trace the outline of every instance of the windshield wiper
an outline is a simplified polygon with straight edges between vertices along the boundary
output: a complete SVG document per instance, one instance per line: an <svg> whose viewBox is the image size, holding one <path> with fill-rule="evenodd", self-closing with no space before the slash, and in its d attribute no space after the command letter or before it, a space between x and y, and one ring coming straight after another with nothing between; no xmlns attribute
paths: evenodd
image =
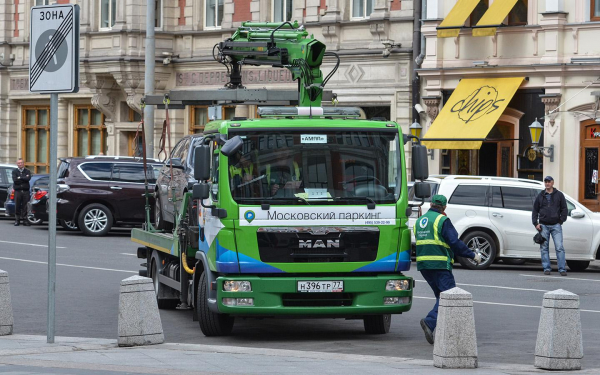
<svg viewBox="0 0 600 375"><path fill-rule="evenodd" d="M376 203L372 198L365 196L342 197L337 196L339 197L329 197L309 198L310 199L330 199L335 201L344 200L359 200L364 201L364 200L368 201L367 206L368 209L375 209L376 205Z"/></svg>
<svg viewBox="0 0 600 375"><path fill-rule="evenodd" d="M306 204L306 205L310 205L310 203L305 199L301 197L266 197L262 198L258 197L251 197L247 198L238 198L239 200L244 201L248 200L251 201L300 201ZM268 210L270 207L270 203L266 202L268 203L262 203L260 207L264 210Z"/></svg>

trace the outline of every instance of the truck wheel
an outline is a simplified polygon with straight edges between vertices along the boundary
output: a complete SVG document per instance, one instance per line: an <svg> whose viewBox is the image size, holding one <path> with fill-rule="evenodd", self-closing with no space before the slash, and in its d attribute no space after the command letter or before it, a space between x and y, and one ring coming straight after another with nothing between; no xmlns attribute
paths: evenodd
<svg viewBox="0 0 600 375"><path fill-rule="evenodd" d="M381 314L383 315L365 316L364 319L364 324L365 332L369 334L384 334L388 333L391 325L391 314Z"/></svg>
<svg viewBox="0 0 600 375"><path fill-rule="evenodd" d="M104 236L109 232L113 224L113 216L110 210L105 205L97 203L93 203L83 208L79 215L78 226L85 236Z"/></svg>
<svg viewBox="0 0 600 375"><path fill-rule="evenodd" d="M585 271L588 267L590 263L590 261L583 261L567 260L566 262L570 270L576 272L580 272Z"/></svg>
<svg viewBox="0 0 600 375"><path fill-rule="evenodd" d="M472 260L468 258L457 257L462 266L472 270L486 269L493 263L496 257L496 244L493 238L488 234L482 231L475 231L469 233L463 237L463 242L473 251L479 249L483 261L478 265Z"/></svg>
<svg viewBox="0 0 600 375"><path fill-rule="evenodd" d="M159 272L158 271L158 266L155 260L152 260L151 276L153 283L156 295L157 303L159 309L174 309L177 305L179 301L178 299L170 299L160 298L161 290L164 286L159 282L158 277Z"/></svg>
<svg viewBox="0 0 600 375"><path fill-rule="evenodd" d="M204 272L200 278L200 284L198 288L197 303L197 313L199 320L199 324L202 331L205 336L223 336L228 335L231 333L234 323L234 318L224 314L218 314L211 311L210 312L207 300L208 298L208 286L206 274Z"/></svg>

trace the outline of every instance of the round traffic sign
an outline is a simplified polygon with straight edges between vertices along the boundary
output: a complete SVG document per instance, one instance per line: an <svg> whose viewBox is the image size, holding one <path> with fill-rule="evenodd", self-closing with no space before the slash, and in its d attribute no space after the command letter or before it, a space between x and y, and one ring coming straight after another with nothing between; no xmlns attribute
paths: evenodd
<svg viewBox="0 0 600 375"><path fill-rule="evenodd" d="M64 40L64 35L54 29L48 29L40 35L35 46L35 52L36 60L39 60L44 50L53 37L63 41L55 52L53 48L48 52L54 52L53 56L50 59L44 69L47 72L54 72L60 69L65 63L67 58L68 52L67 44Z"/></svg>

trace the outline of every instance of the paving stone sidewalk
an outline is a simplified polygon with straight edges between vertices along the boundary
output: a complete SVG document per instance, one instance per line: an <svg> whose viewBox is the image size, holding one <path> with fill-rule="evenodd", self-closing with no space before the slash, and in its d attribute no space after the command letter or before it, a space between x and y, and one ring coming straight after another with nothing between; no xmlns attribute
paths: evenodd
<svg viewBox="0 0 600 375"><path fill-rule="evenodd" d="M533 357L531 366L480 363L480 368L473 370L444 370L433 367L433 361L390 357L254 348L170 343L143 347L119 348L116 340L81 338L57 337L54 344L46 344L46 336L11 335L0 338L0 373L17 375L40 374L76 374L97 375L120 374L287 374L302 375L331 374L358 375L407 374L533 374L549 372L533 368ZM599 374L600 369L584 369L576 374Z"/></svg>

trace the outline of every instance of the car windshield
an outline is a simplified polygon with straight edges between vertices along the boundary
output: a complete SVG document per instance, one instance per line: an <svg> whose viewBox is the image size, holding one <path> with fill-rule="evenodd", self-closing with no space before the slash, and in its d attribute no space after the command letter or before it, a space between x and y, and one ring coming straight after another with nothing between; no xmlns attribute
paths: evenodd
<svg viewBox="0 0 600 375"><path fill-rule="evenodd" d="M262 132L234 133L241 135L243 146L240 156L230 158L228 171L232 196L238 203L249 204L271 203L276 204L309 204L313 205L344 204L395 203L400 195L401 178L399 146L399 139L397 131L357 131L320 131L310 130L281 132L276 134Z"/></svg>

